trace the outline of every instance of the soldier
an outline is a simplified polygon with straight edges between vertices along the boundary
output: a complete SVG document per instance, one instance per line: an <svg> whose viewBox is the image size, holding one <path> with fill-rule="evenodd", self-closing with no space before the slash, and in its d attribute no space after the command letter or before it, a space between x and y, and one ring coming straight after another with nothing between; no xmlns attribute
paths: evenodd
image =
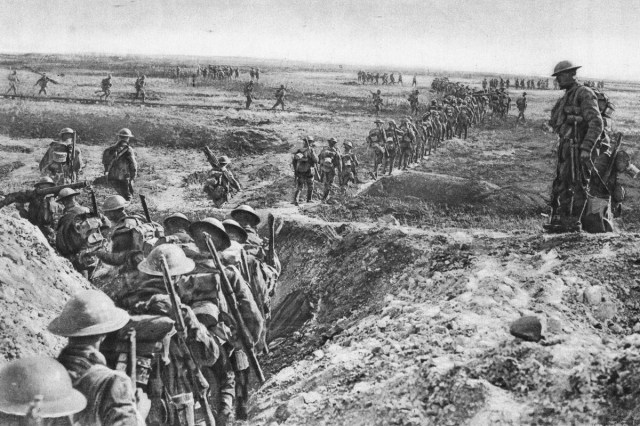
<svg viewBox="0 0 640 426"><path fill-rule="evenodd" d="M328 199L336 174L338 175L339 185L342 174L342 164L341 155L338 148L336 147L337 143L337 139L333 137L328 140L329 146L322 151L319 156L319 162L321 166L321 179L324 184L324 191L322 201L326 201Z"/></svg>
<svg viewBox="0 0 640 426"><path fill-rule="evenodd" d="M0 371L0 424L7 426L21 426L30 425L47 426L53 424L63 424L63 419L68 419L72 416L84 410L87 405L87 400L83 394L73 388L71 380L64 366L55 360L44 356L32 356L5 363Z"/></svg>
<svg viewBox="0 0 640 426"><path fill-rule="evenodd" d="M31 223L39 228L48 241L55 242L55 232L56 218L61 213L62 207L55 202L53 194L30 198L28 209L24 209L24 204L17 205L20 215ZM56 186L51 178L45 177L35 184L33 188L37 189Z"/></svg>
<svg viewBox="0 0 640 426"><path fill-rule="evenodd" d="M47 150L39 164L39 169L42 175L51 177L56 185L74 182L85 166L80 148L75 145L75 131L70 128L64 128L59 133L59 140L51 142Z"/></svg>
<svg viewBox="0 0 640 426"><path fill-rule="evenodd" d="M402 166L402 170L406 170L409 164L416 146L416 134L414 130L412 125L409 125L409 120L406 118L404 118L401 125L402 135L400 139L400 158L399 167Z"/></svg>
<svg viewBox="0 0 640 426"><path fill-rule="evenodd" d="M348 141L344 141L343 145L345 152L342 157L342 171L341 186L347 186L350 182L357 183L361 183L357 175L357 168L359 164L356 154L353 151L353 144Z"/></svg>
<svg viewBox="0 0 640 426"><path fill-rule="evenodd" d="M134 136L128 128L121 128L116 135L118 139L116 144L106 149L103 153L102 161L104 168L104 173L107 177L107 180L111 185L125 200L129 201L134 192L133 187L133 182L137 175L138 166L135 153L129 142Z"/></svg>
<svg viewBox="0 0 640 426"><path fill-rule="evenodd" d="M21 83L20 82L19 79L17 75L17 70L13 70L9 75L8 77L9 83L9 87L5 94L9 94L12 90L14 95L17 95L17 84Z"/></svg>
<svg viewBox="0 0 640 426"><path fill-rule="evenodd" d="M231 161L228 156L221 156L218 161L220 168L216 170L212 170L208 179L205 183L203 189L206 194L212 199L218 208L222 207L234 193L242 191L242 187L228 167L230 165Z"/></svg>
<svg viewBox="0 0 640 426"><path fill-rule="evenodd" d="M256 68L255 71L256 82L259 82L260 74L260 69L258 68Z"/></svg>
<svg viewBox="0 0 640 426"><path fill-rule="evenodd" d="M417 89L411 93L408 99L410 104L411 112L411 114L418 114L419 112L419 92Z"/></svg>
<svg viewBox="0 0 640 426"><path fill-rule="evenodd" d="M389 80L390 84L396 85L396 81L393 73L391 73L389 77Z"/></svg>
<svg viewBox="0 0 640 426"><path fill-rule="evenodd" d="M46 97L47 93L47 89L46 91L49 82L51 82L55 84L57 84L58 83L54 80L48 77L46 73L43 73L41 76L34 85L35 86L39 85L40 87L40 91L39 89L38 95L44 94Z"/></svg>
<svg viewBox="0 0 640 426"><path fill-rule="evenodd" d="M398 80L397 80L399 84L403 85L402 74L400 73L398 73Z"/></svg>
<svg viewBox="0 0 640 426"><path fill-rule="evenodd" d="M482 82L482 87L485 92L486 92L487 86L487 80L485 77Z"/></svg>
<svg viewBox="0 0 640 426"><path fill-rule="evenodd" d="M245 109L249 109L253 99L253 93L252 95L253 89L253 81L251 80L245 85L244 92L246 99Z"/></svg>
<svg viewBox="0 0 640 426"><path fill-rule="evenodd" d="M385 147L387 140L387 136L384 129L384 122L377 118L374 123L376 124L376 128L369 131L369 133L366 139L368 146L374 150L374 166L371 175L374 180L378 178L378 170L379 166L385 159L387 155Z"/></svg>
<svg viewBox="0 0 640 426"><path fill-rule="evenodd" d="M553 74L560 88L565 90L565 94L556 104L552 110L549 124L559 136L558 156L556 174L552 188L552 215L550 223L543 226L549 232L564 232L581 231L584 211L590 194L589 186L596 144L604 129L603 119L600 112L596 95L593 90L577 82L576 75L577 66L568 61L561 61L555 66Z"/></svg>
<svg viewBox="0 0 640 426"><path fill-rule="evenodd" d="M105 102L111 93L110 89L112 86L111 80L113 75L109 74L108 74L107 78L103 79L101 82L101 90L95 92L97 93L101 93L99 97L101 99L104 97Z"/></svg>
<svg viewBox="0 0 640 426"><path fill-rule="evenodd" d="M181 77L181 70L180 66L176 66L176 79L180 79Z"/></svg>
<svg viewBox="0 0 640 426"><path fill-rule="evenodd" d="M412 83L412 87L418 86L417 85L417 74L414 74L413 76Z"/></svg>
<svg viewBox="0 0 640 426"><path fill-rule="evenodd" d="M143 75L141 77L137 78L134 84L134 86L136 91L134 100L135 99L136 101L139 97L144 104L145 101L145 96L146 94L145 89L146 83L145 79L146 77L147 76Z"/></svg>
<svg viewBox="0 0 640 426"><path fill-rule="evenodd" d="M371 93L373 97L373 103L375 111L375 115L378 116L383 102L381 95L381 91L377 89L377 92L371 92Z"/></svg>
<svg viewBox="0 0 640 426"><path fill-rule="evenodd" d="M292 163L296 185L296 189L294 195L294 205L299 205L298 196L305 186L307 187L307 194L306 201L311 203L313 194L314 180L314 175L317 173L316 166L319 160L317 155L313 149L315 145L313 137L309 136L304 138L303 139L303 147L299 149L294 153Z"/></svg>
<svg viewBox="0 0 640 426"><path fill-rule="evenodd" d="M523 123L525 122L525 118L524 113L527 107L527 101L526 97L527 93L523 91L522 97L518 98L516 101L516 105L518 109L519 113L518 118L517 116L516 123L518 123L521 119Z"/></svg>
<svg viewBox="0 0 640 426"><path fill-rule="evenodd" d="M164 240L160 239L158 243L163 242L177 244L185 244L192 243L193 239L190 235L188 231L191 222L183 213L173 213L165 219L163 223L165 231L165 235Z"/></svg>
<svg viewBox="0 0 640 426"><path fill-rule="evenodd" d="M275 92L276 102L274 105L270 110L274 110L280 104L283 111L285 107L284 102L286 94L286 90L284 85L281 85L279 89Z"/></svg>
<svg viewBox="0 0 640 426"><path fill-rule="evenodd" d="M250 72L249 72L251 80L253 80L254 76L255 76L255 72L253 67L251 67L250 70Z"/></svg>
<svg viewBox="0 0 640 426"><path fill-rule="evenodd" d="M385 129L386 141L384 146L385 150L385 155L382 173L384 175L387 169L387 166L389 166L389 175L391 175L395 164L395 160L398 155L400 150L399 145L399 139L402 135L402 133L398 128L394 120L390 120L388 123L388 127Z"/></svg>
<svg viewBox="0 0 640 426"><path fill-rule="evenodd" d="M240 205L230 212L230 216L242 226L247 233L248 237L248 243L258 246L262 246L263 242L257 232L257 228L261 220L260 218L253 208L248 205Z"/></svg>
<svg viewBox="0 0 640 426"><path fill-rule="evenodd" d="M72 381L74 388L84 395L88 403L85 409L74 416L76 423L84 425L107 425L122 424L143 426L152 404L143 392L134 390L130 378L123 372L112 370L106 366L106 360L100 352L100 347L107 334L121 329L129 322L130 316L126 311L116 307L111 299L99 290L85 290L72 297L66 304L61 314L50 323L48 330L56 335L68 338L68 342L59 355L58 360L67 370Z"/></svg>

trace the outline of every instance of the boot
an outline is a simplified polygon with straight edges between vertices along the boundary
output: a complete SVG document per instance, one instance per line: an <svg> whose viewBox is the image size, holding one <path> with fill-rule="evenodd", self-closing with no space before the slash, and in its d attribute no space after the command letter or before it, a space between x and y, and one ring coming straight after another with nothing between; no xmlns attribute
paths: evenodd
<svg viewBox="0 0 640 426"><path fill-rule="evenodd" d="M247 403L246 399L243 397L239 397L236 401L236 419L239 420L247 420L248 416L248 412Z"/></svg>
<svg viewBox="0 0 640 426"><path fill-rule="evenodd" d="M294 205L298 206L299 204L299 195L300 191L298 190L296 190L294 194L294 199L293 201Z"/></svg>

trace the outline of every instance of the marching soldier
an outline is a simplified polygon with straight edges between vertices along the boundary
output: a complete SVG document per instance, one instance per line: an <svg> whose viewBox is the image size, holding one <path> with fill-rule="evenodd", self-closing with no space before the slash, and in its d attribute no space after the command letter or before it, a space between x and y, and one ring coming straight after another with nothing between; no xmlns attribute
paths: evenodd
<svg viewBox="0 0 640 426"><path fill-rule="evenodd" d="M294 206L299 204L298 196L305 186L307 187L307 194L306 201L311 203L313 194L314 182L314 174L317 173L316 166L319 160L317 155L312 148L315 144L313 137L310 136L303 138L303 147L297 150L294 154L292 163L294 171L296 186L296 190L294 194Z"/></svg>
<svg viewBox="0 0 640 426"><path fill-rule="evenodd" d="M253 99L253 80L251 80L245 85L244 92L246 99L245 109L249 109Z"/></svg>
<svg viewBox="0 0 640 426"><path fill-rule="evenodd" d="M333 137L328 140L329 146L322 151L319 156L319 160L321 167L321 178L324 184L324 189L322 201L326 201L330 194L334 179L336 175L336 168L339 181L339 183L342 176L342 164L341 155L338 148L336 147L337 143L337 139Z"/></svg>
<svg viewBox="0 0 640 426"><path fill-rule="evenodd" d="M218 208L223 206L234 192L238 192L242 191L242 187L228 167L230 165L231 161L228 156L221 156L218 160L220 168L217 170L211 170L209 179L205 182L203 190L214 202Z"/></svg>
<svg viewBox="0 0 640 426"><path fill-rule="evenodd" d="M522 97L518 98L516 101L516 105L518 109L519 113L517 117L516 122L517 124L521 119L523 123L525 122L525 118L524 113L527 107L527 101L526 97L527 93L523 91Z"/></svg>
<svg viewBox="0 0 640 426"><path fill-rule="evenodd" d="M383 176L385 174L388 166L389 168L389 175L391 175L395 164L395 159L400 153L399 143L399 139L402 135L402 133L398 128L394 120L390 120L388 123L388 126L385 130L386 137L385 146L385 154L383 167L382 172Z"/></svg>
<svg viewBox="0 0 640 426"><path fill-rule="evenodd" d="M9 83L9 87L5 94L9 94L12 90L14 95L17 95L17 84L21 83L20 82L19 79L17 75L17 70L13 70L9 75L8 77Z"/></svg>
<svg viewBox="0 0 640 426"><path fill-rule="evenodd" d="M416 88L416 90L412 92L408 98L410 105L411 110L411 114L418 114L419 112L419 92Z"/></svg>
<svg viewBox="0 0 640 426"><path fill-rule="evenodd" d="M111 84L112 75L108 74L106 78L101 81L101 90L100 90L95 93L100 93L100 99L102 100L103 96L104 98L105 102L110 95L111 93L112 82Z"/></svg>
<svg viewBox="0 0 640 426"><path fill-rule="evenodd" d="M552 217L550 223L544 226L548 232L569 232L582 230L582 219L589 195L589 183L596 144L604 129L603 119L598 106L598 100L593 90L579 83L576 78L576 71L579 67L568 61L561 61L555 66L553 74L560 88L565 90L565 94L556 104L551 113L549 124L559 136L558 156L556 174L552 188Z"/></svg>
<svg viewBox="0 0 640 426"><path fill-rule="evenodd" d="M377 92L371 92L373 97L373 103L375 111L375 115L378 116L383 102L381 95L381 91L377 89Z"/></svg>
<svg viewBox="0 0 640 426"><path fill-rule="evenodd" d="M144 75L140 76L142 77L137 78L134 84L134 87L136 91L134 100L136 100L141 97L141 100L144 104L146 94L144 89L146 85L146 80L145 82L146 76Z"/></svg>
<svg viewBox="0 0 640 426"><path fill-rule="evenodd" d="M64 366L54 359L43 356L33 356L12 361L3 365L0 371L0 424L7 426L46 425L53 423L58 424L84 410L87 405L87 399L83 394L73 388L70 376Z"/></svg>
<svg viewBox="0 0 640 426"><path fill-rule="evenodd" d="M413 129L413 124L410 125L408 119L404 118L401 123L402 129L402 135L400 139L400 158L399 167L402 166L402 170L406 170L413 155L416 145L416 134Z"/></svg>
<svg viewBox="0 0 640 426"><path fill-rule="evenodd" d="M374 180L378 178L378 170L379 166L384 160L387 154L385 149L385 145L387 140L387 136L384 129L384 122L377 118L374 123L376 124L376 128L369 131L369 133L366 139L368 146L374 150L374 166L371 175Z"/></svg>
<svg viewBox="0 0 640 426"><path fill-rule="evenodd" d="M402 85L403 85L403 82L402 73L398 73L398 78L397 82Z"/></svg>
<svg viewBox="0 0 640 426"><path fill-rule="evenodd" d="M137 175L138 166L135 153L129 142L134 136L128 128L123 128L118 131L117 136L118 139L116 144L106 149L103 153L102 161L104 168L104 173L107 177L108 181L111 185L125 200L129 201L134 192L133 187L133 182Z"/></svg>
<svg viewBox="0 0 640 426"><path fill-rule="evenodd" d="M143 426L151 406L149 399L142 391L136 392L127 374L107 368L104 356L100 352L100 347L107 334L121 329L128 323L130 318L127 312L116 307L108 296L97 290L86 290L77 294L68 301L61 314L50 323L48 329L51 333L68 338L68 343L58 356L58 360L67 370L75 389L85 396L87 405L85 409L74 415L74 420L80 425L112 425L117 424Z"/></svg>
<svg viewBox="0 0 640 426"><path fill-rule="evenodd" d="M353 144L348 141L344 141L343 145L345 152L342 158L342 173L341 186L347 186L351 182L356 183L360 183L357 174L357 168L359 164L356 154L353 151Z"/></svg>
<svg viewBox="0 0 640 426"><path fill-rule="evenodd" d="M47 93L47 89L46 91L49 82L51 82L55 84L57 84L58 83L54 80L48 77L46 73L43 73L41 76L34 85L35 86L39 85L40 87L40 91L39 89L38 95L44 94L46 97Z"/></svg>
<svg viewBox="0 0 640 426"><path fill-rule="evenodd" d="M417 74L414 74L413 76L412 83L412 87L418 86L417 85Z"/></svg>
<svg viewBox="0 0 640 426"><path fill-rule="evenodd" d="M56 185L60 185L73 182L82 171L85 166L80 148L75 145L75 131L70 128L64 128L59 133L59 140L51 142L47 150L39 164L39 171L45 176L51 177Z"/></svg>
<svg viewBox="0 0 640 426"><path fill-rule="evenodd" d="M286 94L286 90L284 85L281 85L279 89L275 92L276 102L270 110L274 110L278 105L280 105L283 112L285 107L284 102ZM259 80L258 75L256 72L256 80Z"/></svg>

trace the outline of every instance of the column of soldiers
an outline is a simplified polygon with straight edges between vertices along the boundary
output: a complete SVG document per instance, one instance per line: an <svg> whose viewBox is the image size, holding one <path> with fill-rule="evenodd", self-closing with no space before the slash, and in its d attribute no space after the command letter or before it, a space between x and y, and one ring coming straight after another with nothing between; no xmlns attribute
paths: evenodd
<svg viewBox="0 0 640 426"><path fill-rule="evenodd" d="M403 77L402 73L398 72L396 76L393 72L389 73L372 72L358 71L357 75L357 79L358 83L365 84L372 84L393 85L398 84L403 85ZM417 83L417 76L414 74L412 83Z"/></svg>

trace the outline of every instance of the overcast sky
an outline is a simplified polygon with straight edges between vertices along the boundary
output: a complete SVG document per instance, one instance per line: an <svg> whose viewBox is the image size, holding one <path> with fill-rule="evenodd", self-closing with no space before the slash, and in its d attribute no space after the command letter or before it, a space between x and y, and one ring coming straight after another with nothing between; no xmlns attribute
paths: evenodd
<svg viewBox="0 0 640 426"><path fill-rule="evenodd" d="M2 0L0 19L0 51L5 53L22 52L60 53L83 52L241 56L350 64L429 67L456 70L509 72L546 76L559 60L569 59L583 66L582 74L596 77L640 80L640 1L634 0L465 0L122 0Z"/></svg>

